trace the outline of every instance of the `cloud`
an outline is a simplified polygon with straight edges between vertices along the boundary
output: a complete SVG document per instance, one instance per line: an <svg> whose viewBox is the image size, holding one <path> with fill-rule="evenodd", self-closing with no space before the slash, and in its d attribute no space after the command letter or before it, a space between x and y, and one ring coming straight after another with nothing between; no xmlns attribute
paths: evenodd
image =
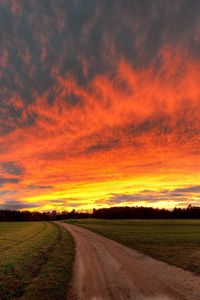
<svg viewBox="0 0 200 300"><path fill-rule="evenodd" d="M16 184L20 182L20 179L18 178L12 177L8 178L10 177L6 177L0 176L0 186L2 186L6 184Z"/></svg>
<svg viewBox="0 0 200 300"><path fill-rule="evenodd" d="M187 202L192 201L196 203L194 199L191 199L190 194L194 194L192 195L199 198L200 190L200 185L195 185L197 186L188 186L180 188L178 188L170 190L166 189L162 190L142 190L136 193L128 194L109 194L109 196L106 202L104 202L113 205L126 203L131 204L142 202L151 203L156 203L162 201L173 201L174 203L178 202L182 203L181 206L182 204Z"/></svg>
<svg viewBox="0 0 200 300"><path fill-rule="evenodd" d="M126 194L112 194L112 195L107 201L108 204L120 204L127 203L132 204L140 202L153 203L154 203L165 200L169 200L169 199L166 194L166 196L158 194L159 195L153 194L144 194L141 192L142 193Z"/></svg>
<svg viewBox="0 0 200 300"><path fill-rule="evenodd" d="M185 194L190 193L199 194L200 192L200 185L192 185L194 186L189 186L181 188L174 189L174 191L172 192L176 193Z"/></svg>
<svg viewBox="0 0 200 300"><path fill-rule="evenodd" d="M96 153L94 152L108 151L114 148L119 144L119 140L115 139L116 140L110 140L105 143L101 143L101 142L91 145L85 150L84 151L85 154Z"/></svg>
<svg viewBox="0 0 200 300"><path fill-rule="evenodd" d="M19 176L23 174L24 172L24 168L17 162L11 161L7 161L9 162L5 162L1 163L1 165L5 172L9 173L7 174L15 175L19 175Z"/></svg>
<svg viewBox="0 0 200 300"><path fill-rule="evenodd" d="M37 203L33 203L35 202L30 203L19 201L14 199L10 199L8 200L2 204L0 204L0 209L5 210L3 209L17 210L33 208L41 206Z"/></svg>
<svg viewBox="0 0 200 300"><path fill-rule="evenodd" d="M11 195L13 195L17 193L17 191L13 190L4 190L0 191L0 196Z"/></svg>
<svg viewBox="0 0 200 300"><path fill-rule="evenodd" d="M30 0L28 4L21 1L7 1L3 0L0 9L2 37L1 60L3 77L1 95L4 112L9 115L9 122L3 117L4 131L9 132L20 125L28 126L37 120L37 116L27 111L27 105L31 104L40 95L46 92L50 95L50 104L55 102L61 91L58 85L56 74L66 77L70 75L76 78L79 85L85 85L99 74L113 74L121 56L130 63L132 67L140 69L146 66L157 56L164 45L180 44L190 49L192 54L198 56L199 52L199 2L176 1L174 5L172 1L160 3L160 1L129 1L125 4L120 0L110 3L106 1L71 1L67 3L63 0L53 3L53 1L43 4L38 0ZM10 103L10 98L22 98L25 110ZM72 105L80 103L75 93L71 93L70 97L66 98ZM13 7L19 7L16 11ZM158 60L158 64L162 59Z"/></svg>
<svg viewBox="0 0 200 300"><path fill-rule="evenodd" d="M53 189L53 186L49 185L38 185L30 184L32 185L28 185L27 188L27 189L31 190L38 189L44 190L42 189Z"/></svg>

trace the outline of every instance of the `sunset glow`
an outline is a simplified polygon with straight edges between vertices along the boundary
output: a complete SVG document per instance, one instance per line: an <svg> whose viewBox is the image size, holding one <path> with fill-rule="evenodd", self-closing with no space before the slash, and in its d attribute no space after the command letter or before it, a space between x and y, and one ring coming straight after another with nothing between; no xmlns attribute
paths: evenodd
<svg viewBox="0 0 200 300"><path fill-rule="evenodd" d="M200 183L200 56L199 3L194 1L124 1L48 1L46 5L37 0L24 1L6 0L0 3L1 17L0 76L1 85L0 94L0 208L43 210L82 210L119 205L138 205L169 208L199 204ZM184 11L192 10L185 17Z"/></svg>

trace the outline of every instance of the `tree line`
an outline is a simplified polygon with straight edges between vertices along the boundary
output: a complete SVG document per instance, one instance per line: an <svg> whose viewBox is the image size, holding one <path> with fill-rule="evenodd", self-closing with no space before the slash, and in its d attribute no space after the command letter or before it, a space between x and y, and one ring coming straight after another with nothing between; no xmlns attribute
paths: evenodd
<svg viewBox="0 0 200 300"><path fill-rule="evenodd" d="M67 211L59 212L54 210L50 212L33 212L26 210L19 211L17 210L0 210L0 221L51 221L69 219L81 219L85 218L108 219L200 219L200 207L192 206L190 205L186 208L176 208L176 207L172 210L163 209L148 207L113 207L107 208L95 209L90 213L86 213L80 212L73 210L69 212Z"/></svg>

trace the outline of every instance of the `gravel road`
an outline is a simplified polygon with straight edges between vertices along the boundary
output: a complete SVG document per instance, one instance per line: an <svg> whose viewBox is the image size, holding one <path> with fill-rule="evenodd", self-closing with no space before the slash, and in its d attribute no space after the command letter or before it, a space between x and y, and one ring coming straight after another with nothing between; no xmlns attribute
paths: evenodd
<svg viewBox="0 0 200 300"><path fill-rule="evenodd" d="M67 299L72 300L108 300L112 299L117 300L127 299L136 300L200 300L200 277L196 276L191 273L159 261L138 252L86 229L76 226L60 222L55 222L65 228L73 235L76 243L76 255L74 267L74 271L70 290Z"/></svg>

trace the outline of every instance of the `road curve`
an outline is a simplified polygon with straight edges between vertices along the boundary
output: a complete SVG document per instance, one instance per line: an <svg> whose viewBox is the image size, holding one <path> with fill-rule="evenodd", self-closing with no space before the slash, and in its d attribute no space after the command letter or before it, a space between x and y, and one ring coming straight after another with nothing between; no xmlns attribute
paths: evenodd
<svg viewBox="0 0 200 300"><path fill-rule="evenodd" d="M73 277L71 284L71 289L67 298L69 300L120 300L124 299L139 300L200 300L200 277L196 276L191 273L159 261L138 252L86 229L76 226L60 222L55 222L65 228L73 235L76 243L76 254Z"/></svg>

